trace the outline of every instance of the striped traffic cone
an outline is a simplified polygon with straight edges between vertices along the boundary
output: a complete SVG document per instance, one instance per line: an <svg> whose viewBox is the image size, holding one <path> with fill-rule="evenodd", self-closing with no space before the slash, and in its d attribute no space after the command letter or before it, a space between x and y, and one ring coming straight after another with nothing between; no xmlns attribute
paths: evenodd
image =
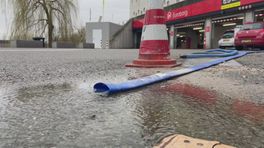
<svg viewBox="0 0 264 148"><path fill-rule="evenodd" d="M163 1L161 0L149 0L149 9L146 11L144 25L142 32L141 44L140 46L139 57L136 61L135 59L132 64L125 65L128 67L137 67L150 68L169 67L173 67L177 66L176 61L177 60L171 59L170 58L170 54L169 43L168 39L167 28L165 24L165 12L163 8Z"/></svg>

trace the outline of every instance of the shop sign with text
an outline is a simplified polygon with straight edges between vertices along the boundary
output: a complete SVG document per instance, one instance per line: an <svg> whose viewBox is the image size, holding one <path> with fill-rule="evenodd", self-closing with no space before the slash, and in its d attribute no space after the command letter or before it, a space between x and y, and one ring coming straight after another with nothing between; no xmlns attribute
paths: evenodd
<svg viewBox="0 0 264 148"><path fill-rule="evenodd" d="M222 0L222 4L221 9L223 10L237 7L241 6L241 4L240 0Z"/></svg>

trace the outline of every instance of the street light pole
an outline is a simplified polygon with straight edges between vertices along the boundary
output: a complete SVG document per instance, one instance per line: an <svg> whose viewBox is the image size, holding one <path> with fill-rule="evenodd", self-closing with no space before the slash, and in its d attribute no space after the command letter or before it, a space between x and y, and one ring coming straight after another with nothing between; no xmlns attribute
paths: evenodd
<svg viewBox="0 0 264 148"><path fill-rule="evenodd" d="M102 13L103 20L102 18L103 22L104 20L105 15L104 17L105 7L105 0L102 0L103 5L102 3L103 6L102 7L103 10L102 11L103 15Z"/></svg>
<svg viewBox="0 0 264 148"><path fill-rule="evenodd" d="M92 9L90 7L90 18L89 19L91 23L92 17Z"/></svg>

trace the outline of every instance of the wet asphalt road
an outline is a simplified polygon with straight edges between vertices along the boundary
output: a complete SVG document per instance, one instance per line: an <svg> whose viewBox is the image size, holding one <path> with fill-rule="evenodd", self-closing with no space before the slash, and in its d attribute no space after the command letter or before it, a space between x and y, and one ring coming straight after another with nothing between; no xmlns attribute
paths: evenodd
<svg viewBox="0 0 264 148"><path fill-rule="evenodd" d="M206 101L190 96L186 96L177 89L178 93L172 93L166 82L128 93L124 93L108 97L102 97L93 93L92 86L99 81L118 82L159 72L158 68L154 70L128 69L123 66L137 57L137 50L102 50L98 51L92 50L23 50L0 51L0 147L7 148L41 147L46 148L56 147L61 148L108 147L150 147L163 137L171 133L181 134L211 140L216 140L239 147L246 147L259 148L264 145L264 126L262 122L252 122L233 113L231 107L231 98L224 97L215 92L207 92L203 89L187 86L200 93L205 92ZM171 56L175 57L186 52L193 52L189 50L173 52ZM183 84L173 84L173 88L181 88Z"/></svg>

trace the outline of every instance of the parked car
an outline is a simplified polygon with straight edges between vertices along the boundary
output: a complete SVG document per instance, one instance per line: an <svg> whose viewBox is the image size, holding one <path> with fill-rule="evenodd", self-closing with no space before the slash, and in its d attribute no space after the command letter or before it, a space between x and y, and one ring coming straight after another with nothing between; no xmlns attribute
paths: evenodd
<svg viewBox="0 0 264 148"><path fill-rule="evenodd" d="M234 41L234 37L235 33L234 30L229 30L228 32L227 30L219 41L218 44L220 49L221 48L233 47L235 46Z"/></svg>
<svg viewBox="0 0 264 148"><path fill-rule="evenodd" d="M258 48L263 49L264 51L264 22L259 22L261 23L252 23L243 25L243 28L236 34L235 39L235 45L236 49L241 50L247 47Z"/></svg>
<svg viewBox="0 0 264 148"><path fill-rule="evenodd" d="M235 37L238 31L240 31L242 27L243 26L240 25L236 26L233 30L229 30L225 31L222 37L219 41L218 44L220 49L221 48L235 47Z"/></svg>

